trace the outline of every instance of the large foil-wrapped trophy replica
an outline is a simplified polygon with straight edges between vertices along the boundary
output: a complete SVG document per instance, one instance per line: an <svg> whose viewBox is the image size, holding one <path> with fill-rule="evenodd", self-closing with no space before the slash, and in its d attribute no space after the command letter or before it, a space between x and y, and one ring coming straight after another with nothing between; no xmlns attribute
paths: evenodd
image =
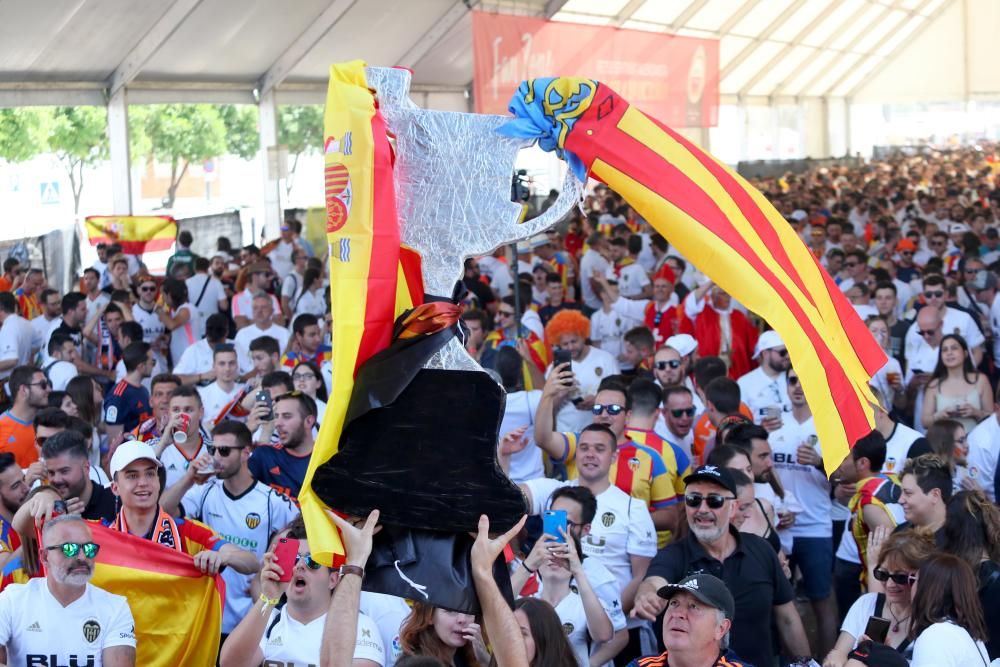
<svg viewBox="0 0 1000 667"><path fill-rule="evenodd" d="M480 514L489 515L492 531L508 531L525 511L523 497L498 466L496 452L505 391L463 350L458 301L464 259L528 237L554 224L580 199L587 176L605 182L706 275L781 333L813 407L828 472L840 464L852 443L873 429L872 397L866 383L886 358L848 302L779 213L743 179L677 134L641 113L604 85L588 79L553 78L525 81L512 97L512 118L418 109L408 98L410 73L404 69L367 67L359 61L332 66L325 121L325 177L333 320L333 390L300 499L313 551L335 563L344 556L339 537L323 514L325 507L359 518L378 507L382 526L366 571L365 588L471 613L479 611L469 568L469 551ZM543 216L521 223L521 207L509 200L516 152L534 142L564 158L570 167L559 199ZM498 561L494 571L502 590L511 595L504 563Z"/></svg>

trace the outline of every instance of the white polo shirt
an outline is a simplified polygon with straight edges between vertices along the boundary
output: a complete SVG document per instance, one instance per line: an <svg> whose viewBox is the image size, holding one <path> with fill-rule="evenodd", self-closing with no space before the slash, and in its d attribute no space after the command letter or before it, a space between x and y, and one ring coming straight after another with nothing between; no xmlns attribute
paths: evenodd
<svg viewBox="0 0 1000 667"><path fill-rule="evenodd" d="M991 415L972 430L967 437L969 450L968 457L968 475L979 483L990 500L995 502L995 479L997 471L997 463L1000 456L1000 424L996 415Z"/></svg>

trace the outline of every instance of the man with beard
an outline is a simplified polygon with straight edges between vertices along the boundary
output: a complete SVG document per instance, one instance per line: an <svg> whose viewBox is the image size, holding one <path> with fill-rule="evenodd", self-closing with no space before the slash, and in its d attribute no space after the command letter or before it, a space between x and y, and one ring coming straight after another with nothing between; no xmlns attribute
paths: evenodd
<svg viewBox="0 0 1000 667"><path fill-rule="evenodd" d="M61 323L62 307L62 298L56 290L46 288L40 294L38 298L41 309L41 314L29 320L32 328L32 354L39 353L46 345L51 331Z"/></svg>
<svg viewBox="0 0 1000 667"><path fill-rule="evenodd" d="M692 392L684 386L670 386L663 391L662 428L659 420L657 424L656 432L664 436L667 441L681 450L690 461L691 455L691 450L693 439L693 428L696 409L693 401L694 397Z"/></svg>
<svg viewBox="0 0 1000 667"><path fill-rule="evenodd" d="M129 667L135 664L136 646L133 618L126 598L109 593L89 583L94 571L94 560L100 548L85 521L79 515L62 515L46 521L42 530L43 547L39 552L47 576L32 579L24 584L10 584L0 596L0 660L9 665L102 665L106 667Z"/></svg>
<svg viewBox="0 0 1000 667"><path fill-rule="evenodd" d="M706 573L722 579L736 601L730 647L742 658L755 665L770 665L774 662L772 626L776 627L788 651L808 663L810 649L800 617L794 605L794 591L784 574L775 552L764 539L755 535L738 532L730 523L736 511L736 485L727 469L706 464L685 478L685 505L689 534L663 548L653 560L636 595L633 615L650 620L656 619L666 608L666 601L657 594L659 590L671 582L678 582L693 574Z"/></svg>
<svg viewBox="0 0 1000 667"><path fill-rule="evenodd" d="M203 522L231 543L251 552L260 560L266 552L269 538L280 528L288 524L299 514L290 500L254 478L247 466L252 447L250 432L246 425L236 421L224 421L213 429L211 442L203 453L189 465L177 483L167 488L161 499L161 505L171 515L192 517ZM226 596L222 627L222 635L228 635L251 609L253 602L249 594L251 577L228 569L221 573L226 582ZM205 475L198 471L214 469L216 473Z"/></svg>
<svg viewBox="0 0 1000 667"><path fill-rule="evenodd" d="M13 516L23 503L28 493L29 488L25 481L23 472L16 462L13 453L0 453L0 565L5 564L20 546L20 538L12 526Z"/></svg>
<svg viewBox="0 0 1000 667"><path fill-rule="evenodd" d="M8 381L9 393L13 400L13 405L0 416L0 452L9 452L14 454L19 466L26 468L38 460L33 421L38 410L47 407L50 385L43 372L34 366L27 365L14 368Z"/></svg>
<svg viewBox="0 0 1000 667"><path fill-rule="evenodd" d="M109 523L114 520L116 513L115 497L111 490L90 478L91 466L89 461L87 443L81 435L75 431L65 430L46 437L41 448L42 458L44 462L49 486L59 494L60 498L79 510L83 518L89 520L102 520Z"/></svg>
<svg viewBox="0 0 1000 667"><path fill-rule="evenodd" d="M249 458L249 469L254 478L268 485L292 499L296 499L303 483L314 444L313 427L316 421L317 411L315 402L307 395L297 392L277 396L273 403L274 425L281 447L257 447Z"/></svg>
<svg viewBox="0 0 1000 667"><path fill-rule="evenodd" d="M181 386L174 389L169 399L169 416L161 438L157 441L148 441L160 459L166 473L166 487L171 487L180 479L191 466L192 462L202 454L204 445L211 444L202 426L204 412L200 396L196 389L190 386Z"/></svg>
<svg viewBox="0 0 1000 667"><path fill-rule="evenodd" d="M759 363L758 367L738 378L742 401L751 409L755 421L762 424L771 431L780 428L782 417L779 413L786 413L791 410L785 375L791 365L787 349L777 332L770 330L760 335L755 352L755 357Z"/></svg>
<svg viewBox="0 0 1000 667"><path fill-rule="evenodd" d="M476 297L480 309L494 311L495 307L496 298L491 287L481 280L481 275L478 261L474 258L470 258L465 259L464 268L464 275L462 284L470 293Z"/></svg>
<svg viewBox="0 0 1000 667"><path fill-rule="evenodd" d="M719 356L729 368L729 376L734 379L741 377L752 369L751 356L757 341L757 330L750 322L744 313L734 307L730 295L710 280L687 295L682 305L686 318L681 323L681 332L690 334L698 341L698 353L700 357Z"/></svg>

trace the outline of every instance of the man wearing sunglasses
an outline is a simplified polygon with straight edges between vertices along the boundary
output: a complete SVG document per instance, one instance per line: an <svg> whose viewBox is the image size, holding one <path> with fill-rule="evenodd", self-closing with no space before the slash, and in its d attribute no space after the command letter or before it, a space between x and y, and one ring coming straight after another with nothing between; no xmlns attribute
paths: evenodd
<svg viewBox="0 0 1000 667"><path fill-rule="evenodd" d="M845 253L844 268L846 272L846 278L837 285L843 293L856 284L865 282L868 277L868 256L862 249L856 249Z"/></svg>
<svg viewBox="0 0 1000 667"><path fill-rule="evenodd" d="M301 519L296 519L282 536L298 541L298 553L292 569L290 582L279 581L283 571L276 561L273 551L266 553L260 575L260 597L222 645L219 667L243 667L247 665L319 665L327 616L335 590L343 578L345 582L351 577L364 578L364 567L352 563L336 569L323 566L311 557L309 541ZM381 667L386 664L386 654L378 627L370 617L358 611L351 667ZM285 598L285 605L277 607L280 598Z"/></svg>
<svg viewBox="0 0 1000 667"><path fill-rule="evenodd" d="M760 335L754 355L759 364L757 368L744 375L737 380L740 390L741 400L751 409L755 421L771 431L781 427L782 416L791 410L786 374L790 366L788 351L777 331L769 330Z"/></svg>
<svg viewBox="0 0 1000 667"><path fill-rule="evenodd" d="M32 578L25 584L8 586L0 596L0 658L7 665L103 665L107 667L130 667L135 665L136 645L133 617L126 598L108 592L89 583L94 571L94 561L99 549L86 522L77 515L62 515L46 521L42 530L41 562L45 565L46 577Z"/></svg>
<svg viewBox="0 0 1000 667"><path fill-rule="evenodd" d="M916 368L912 361L925 352L926 336L921 332L926 331L918 326L920 313L928 309L936 310L941 316L944 334L957 333L962 335L970 349L974 366L978 366L982 359L984 339L983 334L973 318L966 311L947 305L950 298L949 289L944 277L938 274L924 276L923 306L918 312L918 321L913 324L907 332L905 342L906 356L911 368ZM927 368L919 367L927 371L933 370L933 366Z"/></svg>
<svg viewBox="0 0 1000 667"><path fill-rule="evenodd" d="M686 488L684 499L689 534L657 552L637 593L632 615L654 621L666 609L666 602L657 592L671 582L678 582L695 573L711 574L724 582L735 600L735 607L730 646L743 660L756 665L772 665L774 661L772 627L776 628L789 653L798 656L809 656L810 648L800 617L794 605L794 590L785 576L773 548L760 536L738 532L730 523L737 511L735 482L727 469L706 464L685 478Z"/></svg>
<svg viewBox="0 0 1000 667"><path fill-rule="evenodd" d="M213 429L211 441L185 471L178 482L164 491L161 501L164 510L173 516L187 516L200 521L235 545L254 554L258 560L263 559L270 538L279 528L288 524L298 515L298 511L288 498L254 478L247 465L251 450L251 433L245 424L234 421L223 421ZM254 605L249 593L252 577L229 568L221 573L227 585L222 628L223 635L230 633ZM214 470L214 473L202 474L203 470Z"/></svg>

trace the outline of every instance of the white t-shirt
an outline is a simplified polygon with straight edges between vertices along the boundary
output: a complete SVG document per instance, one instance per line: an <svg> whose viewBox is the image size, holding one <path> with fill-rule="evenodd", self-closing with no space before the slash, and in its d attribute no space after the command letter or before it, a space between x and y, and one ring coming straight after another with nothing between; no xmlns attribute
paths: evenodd
<svg viewBox="0 0 1000 667"><path fill-rule="evenodd" d="M320 661L320 653L323 630L326 618L325 614L306 624L300 623L289 615L286 607L272 610L267 626L270 630L262 637L259 645L266 665L318 665ZM378 628L372 620L363 614L359 614L354 655L354 659L365 659L370 660L381 666L385 666L385 651Z"/></svg>
<svg viewBox="0 0 1000 667"><path fill-rule="evenodd" d="M385 667L390 667L402 656L402 645L400 639L400 630L405 620L410 614L411 610L409 606L402 598L374 592L361 591L359 611L373 621L379 630L386 653L386 660Z"/></svg>
<svg viewBox="0 0 1000 667"><path fill-rule="evenodd" d="M40 350L43 356L47 356L47 351L44 349L50 336L50 333L62 323L62 317L57 317L50 320L46 319L42 314L40 316L33 318L30 322L32 329L32 339L31 346L32 350Z"/></svg>
<svg viewBox="0 0 1000 667"><path fill-rule="evenodd" d="M304 290L304 277L296 272L292 270L282 281L280 293L282 297L287 298L291 308L294 312L297 300Z"/></svg>
<svg viewBox="0 0 1000 667"><path fill-rule="evenodd" d="M23 584L11 584L0 595L0 645L7 646L7 665L85 665L100 667L103 663L103 649L118 646L136 646L133 617L126 598L88 584L83 595L65 608L51 595L45 578L34 578Z"/></svg>
<svg viewBox="0 0 1000 667"><path fill-rule="evenodd" d="M914 442L923 436L915 430L901 423L896 423L894 430L886 442L886 458L881 471L885 474L899 474L907 458L907 454Z"/></svg>
<svg viewBox="0 0 1000 667"><path fill-rule="evenodd" d="M544 467L541 451L534 440L533 433L534 418L542 394L540 390L514 392L507 395L504 414L499 431L501 436L523 426L528 426L527 432L528 444L523 450L510 456L510 467L508 475L513 482L518 483L544 476Z"/></svg>
<svg viewBox="0 0 1000 667"><path fill-rule="evenodd" d="M616 359L620 356L623 350L623 337L625 333L638 324L621 314L613 310L606 313L601 309L594 312L591 316L591 330L590 337L593 344L612 355Z"/></svg>
<svg viewBox="0 0 1000 667"><path fill-rule="evenodd" d="M578 665L583 666L589 666L588 633L586 613L581 595L571 588L570 592L555 606L555 611L559 618L563 630L576 658ZM540 592L535 597L541 598Z"/></svg>
<svg viewBox="0 0 1000 667"><path fill-rule="evenodd" d="M995 502L995 486L994 482L997 471L998 456L1000 456L1000 424L997 417L994 415L989 417L976 426L967 436L967 441L969 449L968 460L968 475L980 484L984 492L991 501Z"/></svg>
<svg viewBox="0 0 1000 667"><path fill-rule="evenodd" d="M166 330L158 315L155 310L149 311L145 310L138 302L132 305L132 312L134 320L142 326L143 330L143 342L150 344L154 343Z"/></svg>
<svg viewBox="0 0 1000 667"><path fill-rule="evenodd" d="M784 413L790 413L791 405L787 390L787 380L786 373L782 372L774 378L769 377L761 366L740 377L737 381L740 391L741 400L751 409L754 421L760 423L760 409L780 404ZM787 418L788 414L784 414L783 419Z"/></svg>
<svg viewBox="0 0 1000 667"><path fill-rule="evenodd" d="M617 360L607 351L590 346L587 355L580 361L571 361L571 367L580 389L580 395L584 397L595 395L602 379L620 372ZM577 432L593 421L593 414L588 410L578 410L568 399L556 414L556 430ZM551 366L547 370L546 375L551 372Z"/></svg>
<svg viewBox="0 0 1000 667"><path fill-rule="evenodd" d="M16 313L12 313L7 316L0 328L0 361L16 359L15 367L31 363L31 354L34 331L31 323ZM0 377L6 377L10 375L12 369L0 374Z"/></svg>
<svg viewBox="0 0 1000 667"><path fill-rule="evenodd" d="M179 375L183 375L207 373L212 369L214 362L214 354L213 345L209 343L207 339L202 338L184 351L174 368L174 372ZM239 367L241 373L249 372L252 368L252 362L248 355L247 351L236 345ZM226 342L230 344L236 343L229 338Z"/></svg>
<svg viewBox="0 0 1000 667"><path fill-rule="evenodd" d="M311 314L316 316L322 320L328 310L325 299L323 289L319 289L314 292L306 291L302 294L294 304L294 312L295 316L305 313Z"/></svg>
<svg viewBox="0 0 1000 667"><path fill-rule="evenodd" d="M236 345L248 351L252 341L261 336L269 336L275 339L278 343L280 352L284 354L290 335L289 330L276 324L272 324L265 330L261 329L255 324L251 322L248 326L238 331L235 338Z"/></svg>
<svg viewBox="0 0 1000 667"><path fill-rule="evenodd" d="M202 339L203 335L203 329L202 322L192 303L184 303L177 312L187 310L189 319L182 325L170 331L170 346L171 358L175 364L180 360L186 350Z"/></svg>
<svg viewBox="0 0 1000 667"><path fill-rule="evenodd" d="M600 298L595 294L591 284L591 280L594 275L595 271L604 276L611 267L610 263L594 249L588 249L581 259L580 266L580 272L581 292L582 300L587 307L594 309L600 309L602 303Z"/></svg>
<svg viewBox="0 0 1000 667"><path fill-rule="evenodd" d="M183 477L191 462L196 459L204 453L206 444L211 444L203 432L203 436L202 443L196 453L192 457L188 458L175 444L171 444L164 448L159 458L164 468L166 476L165 488L169 488L178 482Z"/></svg>
<svg viewBox="0 0 1000 667"><path fill-rule="evenodd" d="M845 632L852 636L855 640L852 649L856 648L858 640L863 634L866 628L870 617L875 614L878 593L864 593L851 605L840 628L841 632Z"/></svg>
<svg viewBox="0 0 1000 667"><path fill-rule="evenodd" d="M984 343L984 337L972 317L965 312L948 307L945 312L943 320L942 331L943 335L958 334L962 336L970 348L974 348ZM904 339L907 358L911 357L911 350L915 351L921 342L926 347L922 337L916 332L920 329L915 320L908 330ZM935 369L931 368L922 368L927 372L931 372Z"/></svg>
<svg viewBox="0 0 1000 667"><path fill-rule="evenodd" d="M292 257L295 247L292 243L280 240L277 244L268 254L273 269L276 275L282 278L288 275L292 270L294 266L292 261Z"/></svg>
<svg viewBox="0 0 1000 667"><path fill-rule="evenodd" d="M267 549L269 537L292 521L300 513L289 499L261 482L256 482L238 497L229 493L221 480L214 478L204 484L192 487L182 498L184 514L205 523L231 544L250 552L260 561ZM251 581L255 575L244 575L230 567L221 572L227 586L222 629L223 634L231 632L251 609L254 603L249 594Z"/></svg>
<svg viewBox="0 0 1000 667"><path fill-rule="evenodd" d="M213 422L225 406L231 402L242 391L242 387L239 383L235 383L232 390L227 392L220 387L216 381L212 383L197 389L202 400L204 412L204 417L203 426L209 431Z"/></svg>
<svg viewBox="0 0 1000 667"><path fill-rule="evenodd" d="M975 667L979 665L987 666L991 663L985 646L982 641L974 641L967 631L958 625L948 622L939 622L928 627L914 640L912 657L910 661L911 667Z"/></svg>
<svg viewBox="0 0 1000 667"><path fill-rule="evenodd" d="M69 381L78 375L78 370L74 364L68 361L60 360L50 361L43 369L51 385L52 390L57 391L65 391L67 385Z"/></svg>
<svg viewBox="0 0 1000 667"><path fill-rule="evenodd" d="M800 444L816 434L816 427L812 417L799 424L790 413L783 418L783 426L771 434L768 440L771 447L774 467L786 491L790 492L797 498L802 509L788 530L791 537L832 537L830 486L824 472L811 465L805 465L797 463L797 450ZM815 447L818 453L822 451L818 442Z"/></svg>
<svg viewBox="0 0 1000 667"><path fill-rule="evenodd" d="M219 303L226 300L225 288L218 279L205 273L197 273L185 281L188 291L188 300L196 309L202 329L207 318L219 312ZM200 302L195 306L200 297Z"/></svg>
<svg viewBox="0 0 1000 667"><path fill-rule="evenodd" d="M633 263L622 268L617 279L621 296L628 298L632 298L640 296L644 287L651 284L648 275L640 263Z"/></svg>
<svg viewBox="0 0 1000 667"><path fill-rule="evenodd" d="M601 561L616 579L619 596L632 578L630 555L653 557L657 550L656 533L647 507L612 484L608 489L596 496L597 509L590 533L581 540L582 549L585 555ZM578 479L566 482L548 478L539 478L525 483L532 496L531 515L539 515L550 506L550 495L558 488L578 485Z"/></svg>

